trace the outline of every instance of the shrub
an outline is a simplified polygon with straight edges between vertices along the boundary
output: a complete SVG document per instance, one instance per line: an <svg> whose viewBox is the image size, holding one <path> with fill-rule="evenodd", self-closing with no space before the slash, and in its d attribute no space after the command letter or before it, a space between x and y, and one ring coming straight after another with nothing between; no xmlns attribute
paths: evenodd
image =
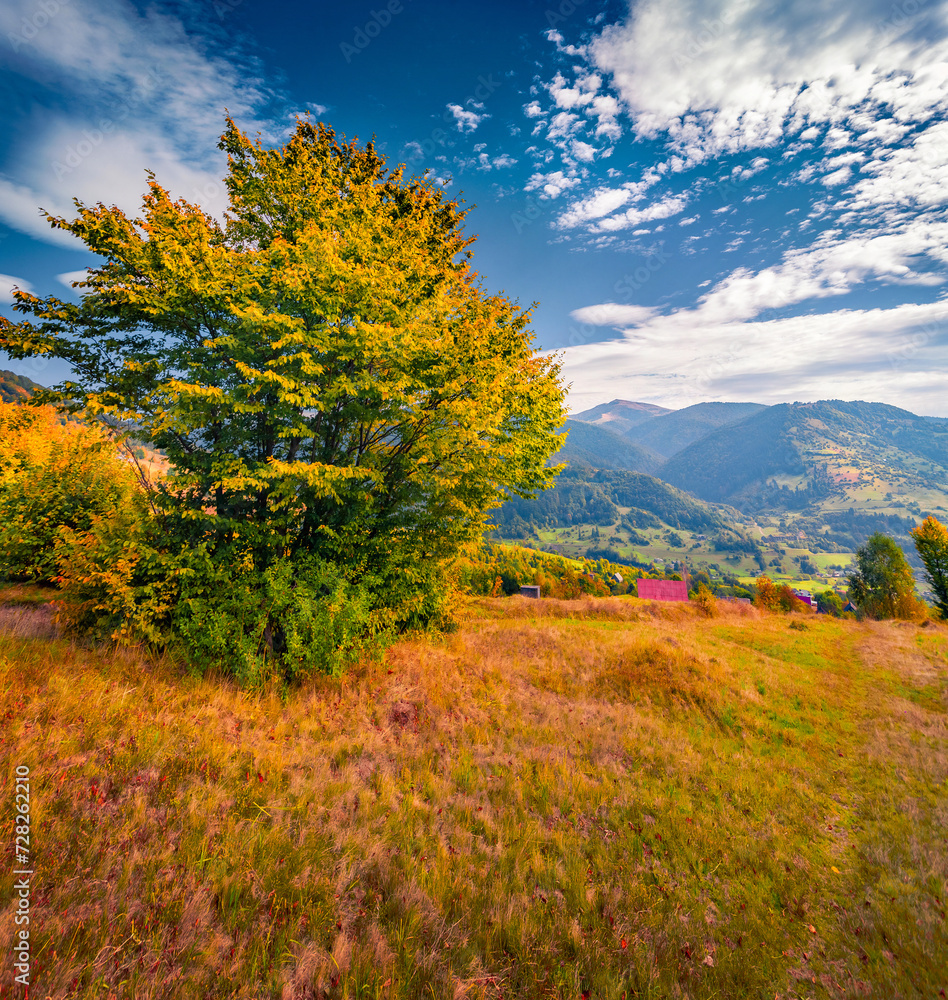
<svg viewBox="0 0 948 1000"><path fill-rule="evenodd" d="M246 686L257 687L274 675L291 682L315 673L340 675L347 664L360 655L378 652L394 633L398 617L368 580L354 584L329 563L285 559L259 570L248 548L234 545L212 551L205 542L179 552L161 550L157 522L116 524L99 518L87 532L65 531L58 550L63 598L58 616L66 631L129 644L144 643L180 654L196 674L213 666Z"/></svg>
<svg viewBox="0 0 948 1000"><path fill-rule="evenodd" d="M704 583L699 583L698 587L694 595L691 599L693 603L698 609L701 614L706 617L714 617L717 612L717 604L716 599L712 593Z"/></svg>
<svg viewBox="0 0 948 1000"><path fill-rule="evenodd" d="M56 542L62 530L86 531L97 518L122 520L129 513L141 511L134 501L139 492L134 473L117 455L115 443L102 428L77 420L60 420L52 406L36 407L0 402L0 574L19 579L50 581L56 576Z"/></svg>

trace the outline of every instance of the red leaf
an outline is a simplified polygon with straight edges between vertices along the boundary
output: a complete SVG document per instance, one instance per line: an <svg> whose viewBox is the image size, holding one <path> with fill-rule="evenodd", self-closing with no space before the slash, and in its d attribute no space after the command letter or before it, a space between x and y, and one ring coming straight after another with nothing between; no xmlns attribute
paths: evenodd
<svg viewBox="0 0 948 1000"><path fill-rule="evenodd" d="M626 950L627 946L627 942L625 938L621 938L621 948Z"/></svg>

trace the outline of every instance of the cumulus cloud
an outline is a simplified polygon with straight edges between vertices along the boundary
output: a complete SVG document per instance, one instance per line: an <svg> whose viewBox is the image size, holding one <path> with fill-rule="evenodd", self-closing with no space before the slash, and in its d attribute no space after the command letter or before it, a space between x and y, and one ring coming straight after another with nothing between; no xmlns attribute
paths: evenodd
<svg viewBox="0 0 948 1000"><path fill-rule="evenodd" d="M491 116L484 113L479 113L484 105L472 105L477 110L467 110L457 104L447 104L447 109L455 119L455 124L459 131L463 133L470 133L476 130L483 120Z"/></svg>
<svg viewBox="0 0 948 1000"><path fill-rule="evenodd" d="M567 190L581 183L580 177L569 176L562 171L553 171L545 174L541 173L532 174L525 187L526 192L539 191L541 199L554 199Z"/></svg>
<svg viewBox="0 0 948 1000"><path fill-rule="evenodd" d="M901 13L887 0L842 0L834 4L775 4L761 0L646 0L635 4L625 22L606 27L588 48L594 68L611 79L640 136L664 136L692 163L722 153L773 146L788 134L800 133L802 139L815 138L821 126L828 126L824 141L835 149L858 138L854 131L867 107L884 109L898 122L925 122L947 107L946 73L948 28L940 4L914 14Z"/></svg>
<svg viewBox="0 0 948 1000"><path fill-rule="evenodd" d="M601 219L590 228L594 231L613 231L630 228L638 225L643 222L666 218L679 213L683 211L688 202L688 197L685 193L667 196L653 203L642 208L631 208L624 212Z"/></svg>

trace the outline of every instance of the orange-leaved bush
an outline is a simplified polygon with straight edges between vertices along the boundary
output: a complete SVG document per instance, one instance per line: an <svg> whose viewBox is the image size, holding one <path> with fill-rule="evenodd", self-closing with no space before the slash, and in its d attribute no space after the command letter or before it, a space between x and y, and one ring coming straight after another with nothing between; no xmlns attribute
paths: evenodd
<svg viewBox="0 0 948 1000"><path fill-rule="evenodd" d="M53 407L0 402L0 575L15 579L49 581L58 576L56 547L65 531L87 532L97 519L114 520L120 510L132 511L138 490L136 473L118 456L115 443L104 428L77 419L60 419Z"/></svg>

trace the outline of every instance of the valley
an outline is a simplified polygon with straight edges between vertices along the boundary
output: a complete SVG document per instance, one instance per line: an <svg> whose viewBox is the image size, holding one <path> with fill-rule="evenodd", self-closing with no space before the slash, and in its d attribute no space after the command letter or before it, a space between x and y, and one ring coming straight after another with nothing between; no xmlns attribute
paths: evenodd
<svg viewBox="0 0 948 1000"><path fill-rule="evenodd" d="M613 561L677 573L681 564L722 584L749 583L760 573L803 590L834 589L842 593L855 551L877 530L896 537L916 571L922 589L921 566L907 533L928 514L943 518L948 508L948 424L882 404L827 401L810 404L703 403L676 411L616 400L572 416L564 425L567 440L551 461L568 463L555 488L534 501L510 500L495 515L493 539L513 541L576 558L599 552Z"/></svg>

